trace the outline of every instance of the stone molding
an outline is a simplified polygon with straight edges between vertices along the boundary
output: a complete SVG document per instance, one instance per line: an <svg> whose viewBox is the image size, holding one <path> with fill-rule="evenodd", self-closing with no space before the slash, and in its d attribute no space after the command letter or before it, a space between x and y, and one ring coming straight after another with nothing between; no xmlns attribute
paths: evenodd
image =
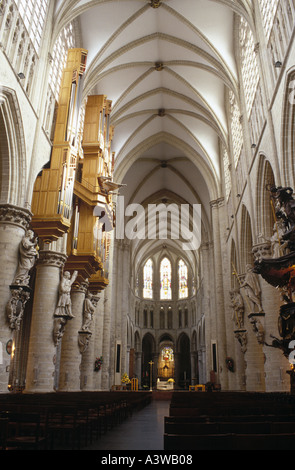
<svg viewBox="0 0 295 470"><path fill-rule="evenodd" d="M65 267L64 266L67 259L67 255L63 253L56 252L50 251L40 251L39 256L37 263L36 262L37 267L41 265L44 266L51 266L59 268Z"/></svg>
<svg viewBox="0 0 295 470"><path fill-rule="evenodd" d="M8 224L15 225L26 230L29 228L32 218L32 213L27 209L16 206L9 204L0 204L0 224Z"/></svg>

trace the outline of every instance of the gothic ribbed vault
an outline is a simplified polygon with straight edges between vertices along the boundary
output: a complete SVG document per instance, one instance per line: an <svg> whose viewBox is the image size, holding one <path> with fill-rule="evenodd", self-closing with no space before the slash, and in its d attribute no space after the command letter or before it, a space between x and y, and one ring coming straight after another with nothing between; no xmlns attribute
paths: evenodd
<svg viewBox="0 0 295 470"><path fill-rule="evenodd" d="M249 21L246 2L194 0L193 5L191 0L164 0L160 1L134 0L113 1L109 0L83 1L71 0L57 3L53 43L61 29L70 21L76 20L76 24L80 31L80 45L88 50L88 61L84 84L84 96L92 94L105 94L112 102L112 124L116 127L112 150L116 153L116 159L114 180L127 185L119 193L125 197L126 205L132 202L142 204L160 192L163 201L166 193L189 204L202 203L203 223L210 232L210 201L217 199L222 193L221 181L222 169L221 146L227 147L229 130L227 124L225 100L227 90L232 90L237 97L238 83L234 47L234 17L236 13L246 16Z"/></svg>

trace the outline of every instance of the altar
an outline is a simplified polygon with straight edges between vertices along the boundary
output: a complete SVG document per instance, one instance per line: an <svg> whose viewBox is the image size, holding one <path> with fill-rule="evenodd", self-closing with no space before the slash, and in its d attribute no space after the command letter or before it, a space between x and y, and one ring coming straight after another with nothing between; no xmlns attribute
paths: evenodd
<svg viewBox="0 0 295 470"><path fill-rule="evenodd" d="M157 390L166 390L170 391L174 389L174 381L164 380L160 380L158 377L157 384Z"/></svg>

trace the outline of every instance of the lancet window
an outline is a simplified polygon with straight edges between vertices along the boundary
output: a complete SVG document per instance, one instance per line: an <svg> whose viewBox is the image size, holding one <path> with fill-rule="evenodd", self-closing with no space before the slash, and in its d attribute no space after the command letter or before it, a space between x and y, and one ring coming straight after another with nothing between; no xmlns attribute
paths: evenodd
<svg viewBox="0 0 295 470"><path fill-rule="evenodd" d="M151 259L149 259L146 263L143 270L143 297L146 299L152 299L153 297L153 263Z"/></svg>
<svg viewBox="0 0 295 470"><path fill-rule="evenodd" d="M259 0L259 5L260 7L263 24L267 40L269 39L274 22L279 2L279 0Z"/></svg>
<svg viewBox="0 0 295 470"><path fill-rule="evenodd" d="M65 27L59 35L55 43L52 54L52 59L49 80L50 85L51 89L54 94L56 101L58 101L61 81L63 70L66 64L68 49L75 48L75 38L74 29L72 23L71 23Z"/></svg>
<svg viewBox="0 0 295 470"><path fill-rule="evenodd" d="M49 0L17 0L16 4L17 4L18 9L28 33L37 53L38 53L41 43L43 31L45 25L47 9L49 4Z"/></svg>
<svg viewBox="0 0 295 470"><path fill-rule="evenodd" d="M188 296L188 270L187 266L184 262L183 260L180 260L178 264L178 272L179 278L178 277L179 286L179 299L187 298Z"/></svg>
<svg viewBox="0 0 295 470"><path fill-rule="evenodd" d="M241 53L241 61L242 75L248 118L250 115L252 110L252 106L254 101L257 88L259 81L259 74L253 34L246 20L241 17L240 23L239 34Z"/></svg>
<svg viewBox="0 0 295 470"><path fill-rule="evenodd" d="M242 127L240 117L241 116L239 107L237 101L233 92L229 93L230 106L231 126L232 142L234 158L235 167L237 166L243 145L243 138Z"/></svg>
<svg viewBox="0 0 295 470"><path fill-rule="evenodd" d="M168 300L172 299L172 295L171 276L172 272L171 268L171 264L168 258L164 258L161 263L160 268L160 299L163 300Z"/></svg>

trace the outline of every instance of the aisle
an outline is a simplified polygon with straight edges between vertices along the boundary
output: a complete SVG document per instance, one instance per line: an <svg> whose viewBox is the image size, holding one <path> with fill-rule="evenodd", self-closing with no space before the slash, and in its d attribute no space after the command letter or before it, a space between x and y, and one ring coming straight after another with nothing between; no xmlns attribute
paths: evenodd
<svg viewBox="0 0 295 470"><path fill-rule="evenodd" d="M142 410L133 414L133 416L112 430L110 430L98 440L83 450L163 450L164 416L168 416L170 401L153 400L150 404Z"/></svg>

